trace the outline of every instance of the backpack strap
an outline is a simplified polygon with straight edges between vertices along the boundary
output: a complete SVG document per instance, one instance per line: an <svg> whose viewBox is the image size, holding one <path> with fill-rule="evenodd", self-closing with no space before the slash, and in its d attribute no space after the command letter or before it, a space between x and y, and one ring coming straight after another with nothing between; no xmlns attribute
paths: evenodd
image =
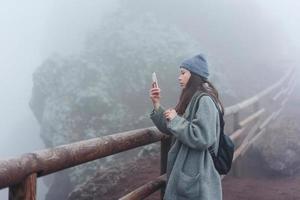
<svg viewBox="0 0 300 200"><path fill-rule="evenodd" d="M222 138L220 137L222 137L221 134L224 134L224 124L225 126L224 118L224 114L221 110L217 103L213 98L211 98L213 101L214 102L219 114L220 126L220 131L219 140ZM215 154L213 147L213 145L208 148L208 149L213 159L214 160L215 160L217 156ZM220 147L221 146L217 147L220 148ZM220 140L219 142L220 145Z"/></svg>
<svg viewBox="0 0 300 200"><path fill-rule="evenodd" d="M204 96L208 96L211 97L211 98L215 105L217 109L219 114L220 126L220 134L223 134L224 134L224 120L223 118L224 114L221 110L217 103L208 93L204 92L197 91L196 93L199 93L199 95L194 95L194 96L191 100L191 105L195 105L194 104L198 96L200 95L200 98ZM213 148L213 144L212 146L208 147L208 149L211 155L214 160L216 159L216 156ZM191 109L194 109L192 107L191 107ZM221 135L219 137L220 139ZM191 110L189 110L191 111L193 110Z"/></svg>

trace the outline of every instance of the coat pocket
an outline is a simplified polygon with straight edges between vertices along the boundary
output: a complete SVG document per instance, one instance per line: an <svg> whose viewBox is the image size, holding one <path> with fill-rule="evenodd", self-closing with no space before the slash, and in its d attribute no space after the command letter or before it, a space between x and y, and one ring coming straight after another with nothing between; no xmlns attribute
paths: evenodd
<svg viewBox="0 0 300 200"><path fill-rule="evenodd" d="M199 181L200 177L200 173L195 176L191 176L187 174L180 170L176 186L178 195L183 196L188 198L197 197L200 195L200 183Z"/></svg>

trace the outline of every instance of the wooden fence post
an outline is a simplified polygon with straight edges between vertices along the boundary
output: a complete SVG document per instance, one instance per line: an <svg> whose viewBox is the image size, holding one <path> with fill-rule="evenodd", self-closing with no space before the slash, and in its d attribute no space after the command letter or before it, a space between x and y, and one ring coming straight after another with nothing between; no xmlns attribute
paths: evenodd
<svg viewBox="0 0 300 200"><path fill-rule="evenodd" d="M239 177L241 173L240 168L241 167L240 164L239 159L236 159L235 162L232 167L233 167L232 171L234 176ZM239 121L239 112L237 112L233 114L233 132L239 129L240 128Z"/></svg>
<svg viewBox="0 0 300 200"><path fill-rule="evenodd" d="M237 112L233 114L233 132L234 132L240 128L239 121L239 112Z"/></svg>
<svg viewBox="0 0 300 200"><path fill-rule="evenodd" d="M35 200L36 198L36 188L37 174L35 173L26 177L23 181L16 185L10 186L9 189L9 200Z"/></svg>
<svg viewBox="0 0 300 200"><path fill-rule="evenodd" d="M161 162L160 169L160 173L161 175L166 173L167 166L168 152L170 148L172 139L172 137L169 137L169 138L161 140L161 159L160 164ZM161 200L162 200L165 192L165 187L162 187L161 190L161 194L160 192L161 198Z"/></svg>
<svg viewBox="0 0 300 200"><path fill-rule="evenodd" d="M253 107L254 111L255 112L259 110L260 106L260 104L258 100L257 102L255 102Z"/></svg>

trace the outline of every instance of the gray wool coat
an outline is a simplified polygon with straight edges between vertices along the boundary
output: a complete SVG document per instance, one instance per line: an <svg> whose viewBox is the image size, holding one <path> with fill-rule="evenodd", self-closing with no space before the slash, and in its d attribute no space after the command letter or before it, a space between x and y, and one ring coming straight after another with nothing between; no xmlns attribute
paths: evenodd
<svg viewBox="0 0 300 200"><path fill-rule="evenodd" d="M150 115L151 119L158 129L162 132L173 136L173 144L168 152L167 171L167 183L165 191L164 200L222 200L222 195L221 180L219 175L214 166L213 161L207 147L213 146L216 154L218 147L220 126L219 121L219 115L216 106L211 97L205 95L201 97L200 93L196 92L191 99L196 98L196 99L190 101L185 112L182 117L178 115L170 121L166 120L163 114L164 109L161 105L156 111L154 108ZM193 116L194 116L192 120L188 120ZM190 102L194 102L192 106Z"/></svg>

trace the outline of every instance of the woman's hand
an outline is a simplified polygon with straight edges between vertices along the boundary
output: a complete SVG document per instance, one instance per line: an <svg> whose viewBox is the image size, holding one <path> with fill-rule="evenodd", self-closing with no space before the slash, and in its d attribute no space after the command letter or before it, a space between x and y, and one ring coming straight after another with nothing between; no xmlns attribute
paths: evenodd
<svg viewBox="0 0 300 200"><path fill-rule="evenodd" d="M154 108L157 109L159 107L160 103L160 90L161 92L160 88L156 87L153 86L155 86L154 83L155 85L154 81L152 84L152 88L149 90L149 94L150 98L152 101Z"/></svg>
<svg viewBox="0 0 300 200"><path fill-rule="evenodd" d="M177 114L178 113L174 110L176 109L171 108L169 109L167 109L164 113L165 118L169 121L173 119Z"/></svg>

